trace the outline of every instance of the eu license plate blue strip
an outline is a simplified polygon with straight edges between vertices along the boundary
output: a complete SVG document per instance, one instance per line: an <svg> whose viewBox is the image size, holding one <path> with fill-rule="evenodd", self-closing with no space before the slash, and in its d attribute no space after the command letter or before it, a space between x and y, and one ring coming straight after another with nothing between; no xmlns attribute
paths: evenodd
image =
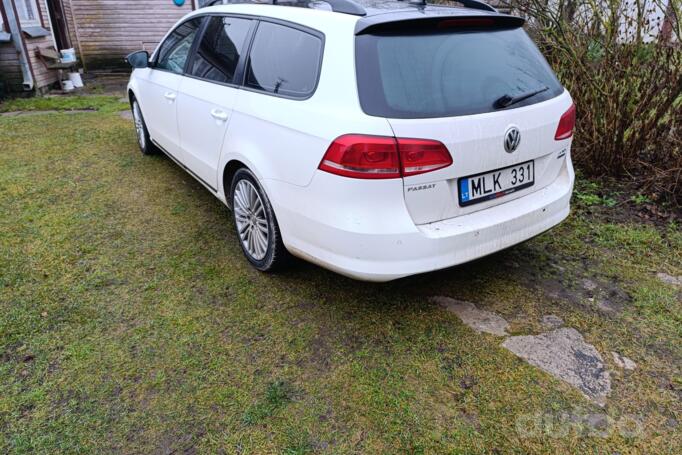
<svg viewBox="0 0 682 455"><path fill-rule="evenodd" d="M460 190L460 198L461 202L465 202L469 200L470 197L469 192L469 179L467 178L463 178L459 180Z"/></svg>

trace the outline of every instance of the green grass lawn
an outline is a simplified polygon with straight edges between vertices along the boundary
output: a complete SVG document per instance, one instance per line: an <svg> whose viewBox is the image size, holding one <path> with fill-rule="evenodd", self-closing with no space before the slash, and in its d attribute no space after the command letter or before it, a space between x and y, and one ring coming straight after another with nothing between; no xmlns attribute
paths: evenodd
<svg viewBox="0 0 682 455"><path fill-rule="evenodd" d="M301 261L277 276L257 273L243 259L227 209L167 158L140 155L131 122L120 118L111 99L89 101L99 112L0 118L0 452L245 453L679 453L682 442L682 309L679 290L656 279L656 272L682 275L682 234L678 226L658 227L631 222L608 222L621 207L603 207L603 216L580 204L565 224L531 241L472 264L385 284L358 283ZM514 334L538 334L542 315L557 314L599 349L612 372L612 393L604 410L594 406L574 389L526 363L501 347L501 339L473 332L455 317L427 300L436 294L471 301L508 319ZM643 432L630 437L618 431L553 431L552 423L565 415L603 414L617 422L623 416L638 416ZM635 372L624 372L615 366L609 352L618 351L639 363ZM530 435L518 430L531 416L543 418L540 430ZM597 291L585 291L585 278L599 285ZM598 302L607 302L614 310L605 312ZM30 101L22 101L22 109L31 109ZM73 105L89 104L76 97Z"/></svg>
<svg viewBox="0 0 682 455"><path fill-rule="evenodd" d="M71 97L52 97L30 98L18 98L12 99L0 104L0 113L22 111L49 111L53 110L58 111L93 110L110 113L119 111L127 108L127 104L118 100L122 97L114 96L73 96Z"/></svg>

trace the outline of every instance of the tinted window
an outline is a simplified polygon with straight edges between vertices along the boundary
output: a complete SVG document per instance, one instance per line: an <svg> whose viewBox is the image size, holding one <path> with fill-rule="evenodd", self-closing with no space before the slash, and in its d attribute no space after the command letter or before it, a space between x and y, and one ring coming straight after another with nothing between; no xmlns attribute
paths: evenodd
<svg viewBox="0 0 682 455"><path fill-rule="evenodd" d="M212 17L208 25L193 61L190 73L195 76L215 81L226 83L234 82L235 72L249 32L251 21L246 19L223 17Z"/></svg>
<svg viewBox="0 0 682 455"><path fill-rule="evenodd" d="M183 73L185 64L196 33L202 22L202 18L196 18L183 23L170 34L160 47L156 67L178 73Z"/></svg>
<svg viewBox="0 0 682 455"><path fill-rule="evenodd" d="M321 39L311 34L292 28L267 22L260 22L250 55L246 82L247 86L271 93L303 98L312 94L316 86L322 53L322 43Z"/></svg>
<svg viewBox="0 0 682 455"><path fill-rule="evenodd" d="M563 89L544 58L523 30L519 29L475 30L444 33L419 33L404 35L389 34L379 35L362 35L357 37L356 65L361 105L367 114L385 117L404 118L421 118L466 115L494 111L493 103L504 95L514 96L545 87L550 89L517 104L513 108L540 102L561 94Z"/></svg>

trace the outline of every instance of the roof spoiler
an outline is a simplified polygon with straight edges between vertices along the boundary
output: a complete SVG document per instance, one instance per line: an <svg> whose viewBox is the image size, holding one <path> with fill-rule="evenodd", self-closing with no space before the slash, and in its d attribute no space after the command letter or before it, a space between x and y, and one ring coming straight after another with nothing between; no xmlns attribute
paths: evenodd
<svg viewBox="0 0 682 455"><path fill-rule="evenodd" d="M512 15L488 13L481 10L481 14L469 14L465 15L459 14L430 14L407 12L400 12L368 16L361 19L356 23L355 34L359 35L380 32L408 32L431 31L462 28L517 28L524 25L525 19Z"/></svg>

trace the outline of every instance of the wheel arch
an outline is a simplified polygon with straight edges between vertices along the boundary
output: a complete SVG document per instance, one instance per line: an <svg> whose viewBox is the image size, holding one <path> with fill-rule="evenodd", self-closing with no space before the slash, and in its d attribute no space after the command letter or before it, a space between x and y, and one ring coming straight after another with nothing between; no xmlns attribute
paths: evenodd
<svg viewBox="0 0 682 455"><path fill-rule="evenodd" d="M225 199L226 204L230 209L232 208L230 199L230 194L232 182L234 176L239 169L244 168L251 170L245 163L237 159L232 159L225 164L223 171L222 181L223 187L223 195Z"/></svg>
<svg viewBox="0 0 682 455"><path fill-rule="evenodd" d="M220 184L222 184L222 195L228 208L232 209L230 201L230 191L233 177L239 169L244 168L250 171L255 177L258 184L270 201L273 207L273 211L276 211L275 206L271 192L262 175L255 164L241 155L232 155L227 161L223 168Z"/></svg>

